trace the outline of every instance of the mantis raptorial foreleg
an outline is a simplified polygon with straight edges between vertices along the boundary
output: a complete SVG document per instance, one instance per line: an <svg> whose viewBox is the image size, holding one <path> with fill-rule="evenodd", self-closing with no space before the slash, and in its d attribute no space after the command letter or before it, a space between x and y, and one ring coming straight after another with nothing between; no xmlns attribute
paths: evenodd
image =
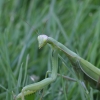
<svg viewBox="0 0 100 100"><path fill-rule="evenodd" d="M22 90L23 91L19 94L18 95L16 98L19 99L17 98L22 98L22 100L24 100L24 97L37 91L42 89L46 86L53 82L53 80L54 82L57 76L58 64L58 54L54 48L53 52L52 57L52 66L51 77L47 78L46 78L43 80L39 82L25 86Z"/></svg>

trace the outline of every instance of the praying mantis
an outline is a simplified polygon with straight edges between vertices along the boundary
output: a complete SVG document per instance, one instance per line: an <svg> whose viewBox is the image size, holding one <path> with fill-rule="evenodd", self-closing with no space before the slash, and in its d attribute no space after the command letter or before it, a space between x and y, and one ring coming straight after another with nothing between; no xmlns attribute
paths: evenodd
<svg viewBox="0 0 100 100"><path fill-rule="evenodd" d="M47 36L48 35L40 35L38 36L39 48L40 48L44 47L46 44L50 44L53 52L52 53L52 67L51 76L49 78L45 78L45 79L39 82L32 84L28 85L24 87L23 88L20 94L17 95L16 100L18 100L20 97L22 100L26 100L23 98L28 95L32 94L37 91L42 89L46 86L55 81L57 77L58 65L58 56L59 52L63 52L66 55L73 66L73 68L77 71L79 71L80 69L80 71L83 75L84 78L84 74L89 80L87 81L92 80L95 84L95 85L99 91L99 84L100 86L99 81L100 73L100 69L99 69L86 60L85 60L75 53L59 42L52 38Z"/></svg>

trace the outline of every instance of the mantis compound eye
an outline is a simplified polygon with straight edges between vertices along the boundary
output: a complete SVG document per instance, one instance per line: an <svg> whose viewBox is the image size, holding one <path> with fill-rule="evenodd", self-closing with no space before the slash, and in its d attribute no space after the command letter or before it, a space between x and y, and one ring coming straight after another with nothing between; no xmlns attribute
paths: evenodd
<svg viewBox="0 0 100 100"><path fill-rule="evenodd" d="M47 42L48 37L45 35L39 35L38 38L39 45L39 49L44 46Z"/></svg>

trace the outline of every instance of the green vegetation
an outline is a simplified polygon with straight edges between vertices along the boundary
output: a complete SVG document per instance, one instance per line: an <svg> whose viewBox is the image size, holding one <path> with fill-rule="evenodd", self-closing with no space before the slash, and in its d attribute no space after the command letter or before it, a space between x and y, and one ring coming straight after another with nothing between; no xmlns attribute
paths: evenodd
<svg viewBox="0 0 100 100"><path fill-rule="evenodd" d="M25 85L33 83L41 80L45 78L46 71L51 69L51 49L47 46L41 49L38 49L38 45L37 36L41 34L45 34L54 38L62 43L73 51L99 68L100 66L100 0L0 0L0 100L13 100L14 95L17 95ZM75 82L63 79L62 77L58 77L57 80L48 87L44 88L44 94L43 91L36 92L33 96L34 100L39 100L41 97L44 100L99 100L100 96L100 92L98 90L94 89L88 85L86 90L80 83L80 79L79 82ZM61 60L59 60L59 72L60 74L68 76L72 78L77 79L76 74L75 74L69 61L63 53L61 53L62 58L66 61L65 63Z"/></svg>

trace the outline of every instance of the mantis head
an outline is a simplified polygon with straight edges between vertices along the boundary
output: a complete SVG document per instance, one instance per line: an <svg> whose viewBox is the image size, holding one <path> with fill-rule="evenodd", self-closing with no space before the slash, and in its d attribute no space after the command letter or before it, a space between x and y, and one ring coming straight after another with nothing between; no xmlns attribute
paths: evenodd
<svg viewBox="0 0 100 100"><path fill-rule="evenodd" d="M47 42L48 37L45 35L39 35L38 38L39 45L39 49L44 46Z"/></svg>

